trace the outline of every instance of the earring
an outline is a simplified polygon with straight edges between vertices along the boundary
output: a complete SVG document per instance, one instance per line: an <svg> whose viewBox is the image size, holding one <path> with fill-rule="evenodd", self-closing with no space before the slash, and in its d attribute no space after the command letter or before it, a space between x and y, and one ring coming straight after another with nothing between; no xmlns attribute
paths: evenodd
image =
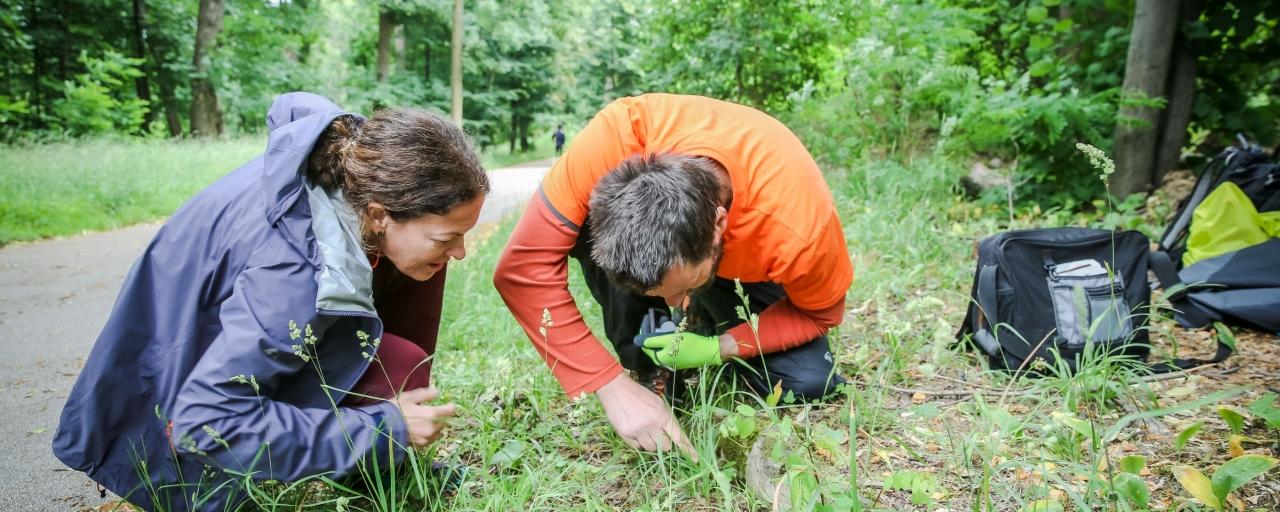
<svg viewBox="0 0 1280 512"><path fill-rule="evenodd" d="M379 247L375 246L375 259L371 264L371 268L376 269L380 261L381 256L381 252ZM375 236L380 240L383 236L385 232L379 231L375 232Z"/></svg>

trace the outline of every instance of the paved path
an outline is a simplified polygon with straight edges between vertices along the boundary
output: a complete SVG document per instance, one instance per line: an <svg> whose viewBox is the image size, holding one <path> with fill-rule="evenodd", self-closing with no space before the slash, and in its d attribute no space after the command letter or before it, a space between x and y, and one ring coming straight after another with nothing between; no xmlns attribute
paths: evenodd
<svg viewBox="0 0 1280 512"><path fill-rule="evenodd" d="M100 498L92 483L80 473L67 469L52 456L50 445L60 410L92 344L107 317L128 269L161 224L152 223L106 232L0 248L0 358L0 477L0 510L61 511L91 508L107 501ZM496 222L529 199L553 161L547 160L491 171L492 190L481 213L481 223Z"/></svg>

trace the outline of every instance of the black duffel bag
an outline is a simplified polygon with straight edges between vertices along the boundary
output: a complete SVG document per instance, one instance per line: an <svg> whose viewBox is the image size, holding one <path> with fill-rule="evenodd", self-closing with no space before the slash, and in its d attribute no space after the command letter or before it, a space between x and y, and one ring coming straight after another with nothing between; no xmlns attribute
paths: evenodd
<svg viewBox="0 0 1280 512"><path fill-rule="evenodd" d="M978 263L968 312L957 336L962 340L968 338L988 356L991 368L1012 371L1035 371L1031 362L1038 359L1052 367L1063 362L1070 371L1075 371L1089 342L1100 353L1125 356L1144 362L1150 351L1146 327L1151 292L1148 285L1149 239L1137 231L1116 232L1082 228L1054 228L1011 231L984 238L977 246Z"/></svg>

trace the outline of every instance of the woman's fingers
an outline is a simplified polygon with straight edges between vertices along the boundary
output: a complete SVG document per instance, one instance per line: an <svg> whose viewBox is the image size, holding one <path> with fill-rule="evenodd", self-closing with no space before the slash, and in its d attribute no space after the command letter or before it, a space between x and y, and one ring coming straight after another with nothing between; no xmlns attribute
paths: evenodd
<svg viewBox="0 0 1280 512"><path fill-rule="evenodd" d="M456 405L452 403L448 403L440 406L423 406L430 418L444 418L456 416Z"/></svg>
<svg viewBox="0 0 1280 512"><path fill-rule="evenodd" d="M412 404L418 404L435 399L439 393L435 387L429 387L427 388L418 388L405 391L399 394L397 398L397 402Z"/></svg>

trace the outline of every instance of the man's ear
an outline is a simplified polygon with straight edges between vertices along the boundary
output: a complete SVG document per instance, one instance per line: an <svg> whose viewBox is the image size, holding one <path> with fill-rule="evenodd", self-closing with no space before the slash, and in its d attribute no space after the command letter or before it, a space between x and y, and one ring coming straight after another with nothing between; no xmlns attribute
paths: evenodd
<svg viewBox="0 0 1280 512"><path fill-rule="evenodd" d="M373 232L378 233L385 232L390 218L388 213L384 206L376 202L371 202L366 205L364 213L369 222L369 227Z"/></svg>
<svg viewBox="0 0 1280 512"><path fill-rule="evenodd" d="M715 240L721 240L727 230L727 210L722 206L717 207L715 223Z"/></svg>

